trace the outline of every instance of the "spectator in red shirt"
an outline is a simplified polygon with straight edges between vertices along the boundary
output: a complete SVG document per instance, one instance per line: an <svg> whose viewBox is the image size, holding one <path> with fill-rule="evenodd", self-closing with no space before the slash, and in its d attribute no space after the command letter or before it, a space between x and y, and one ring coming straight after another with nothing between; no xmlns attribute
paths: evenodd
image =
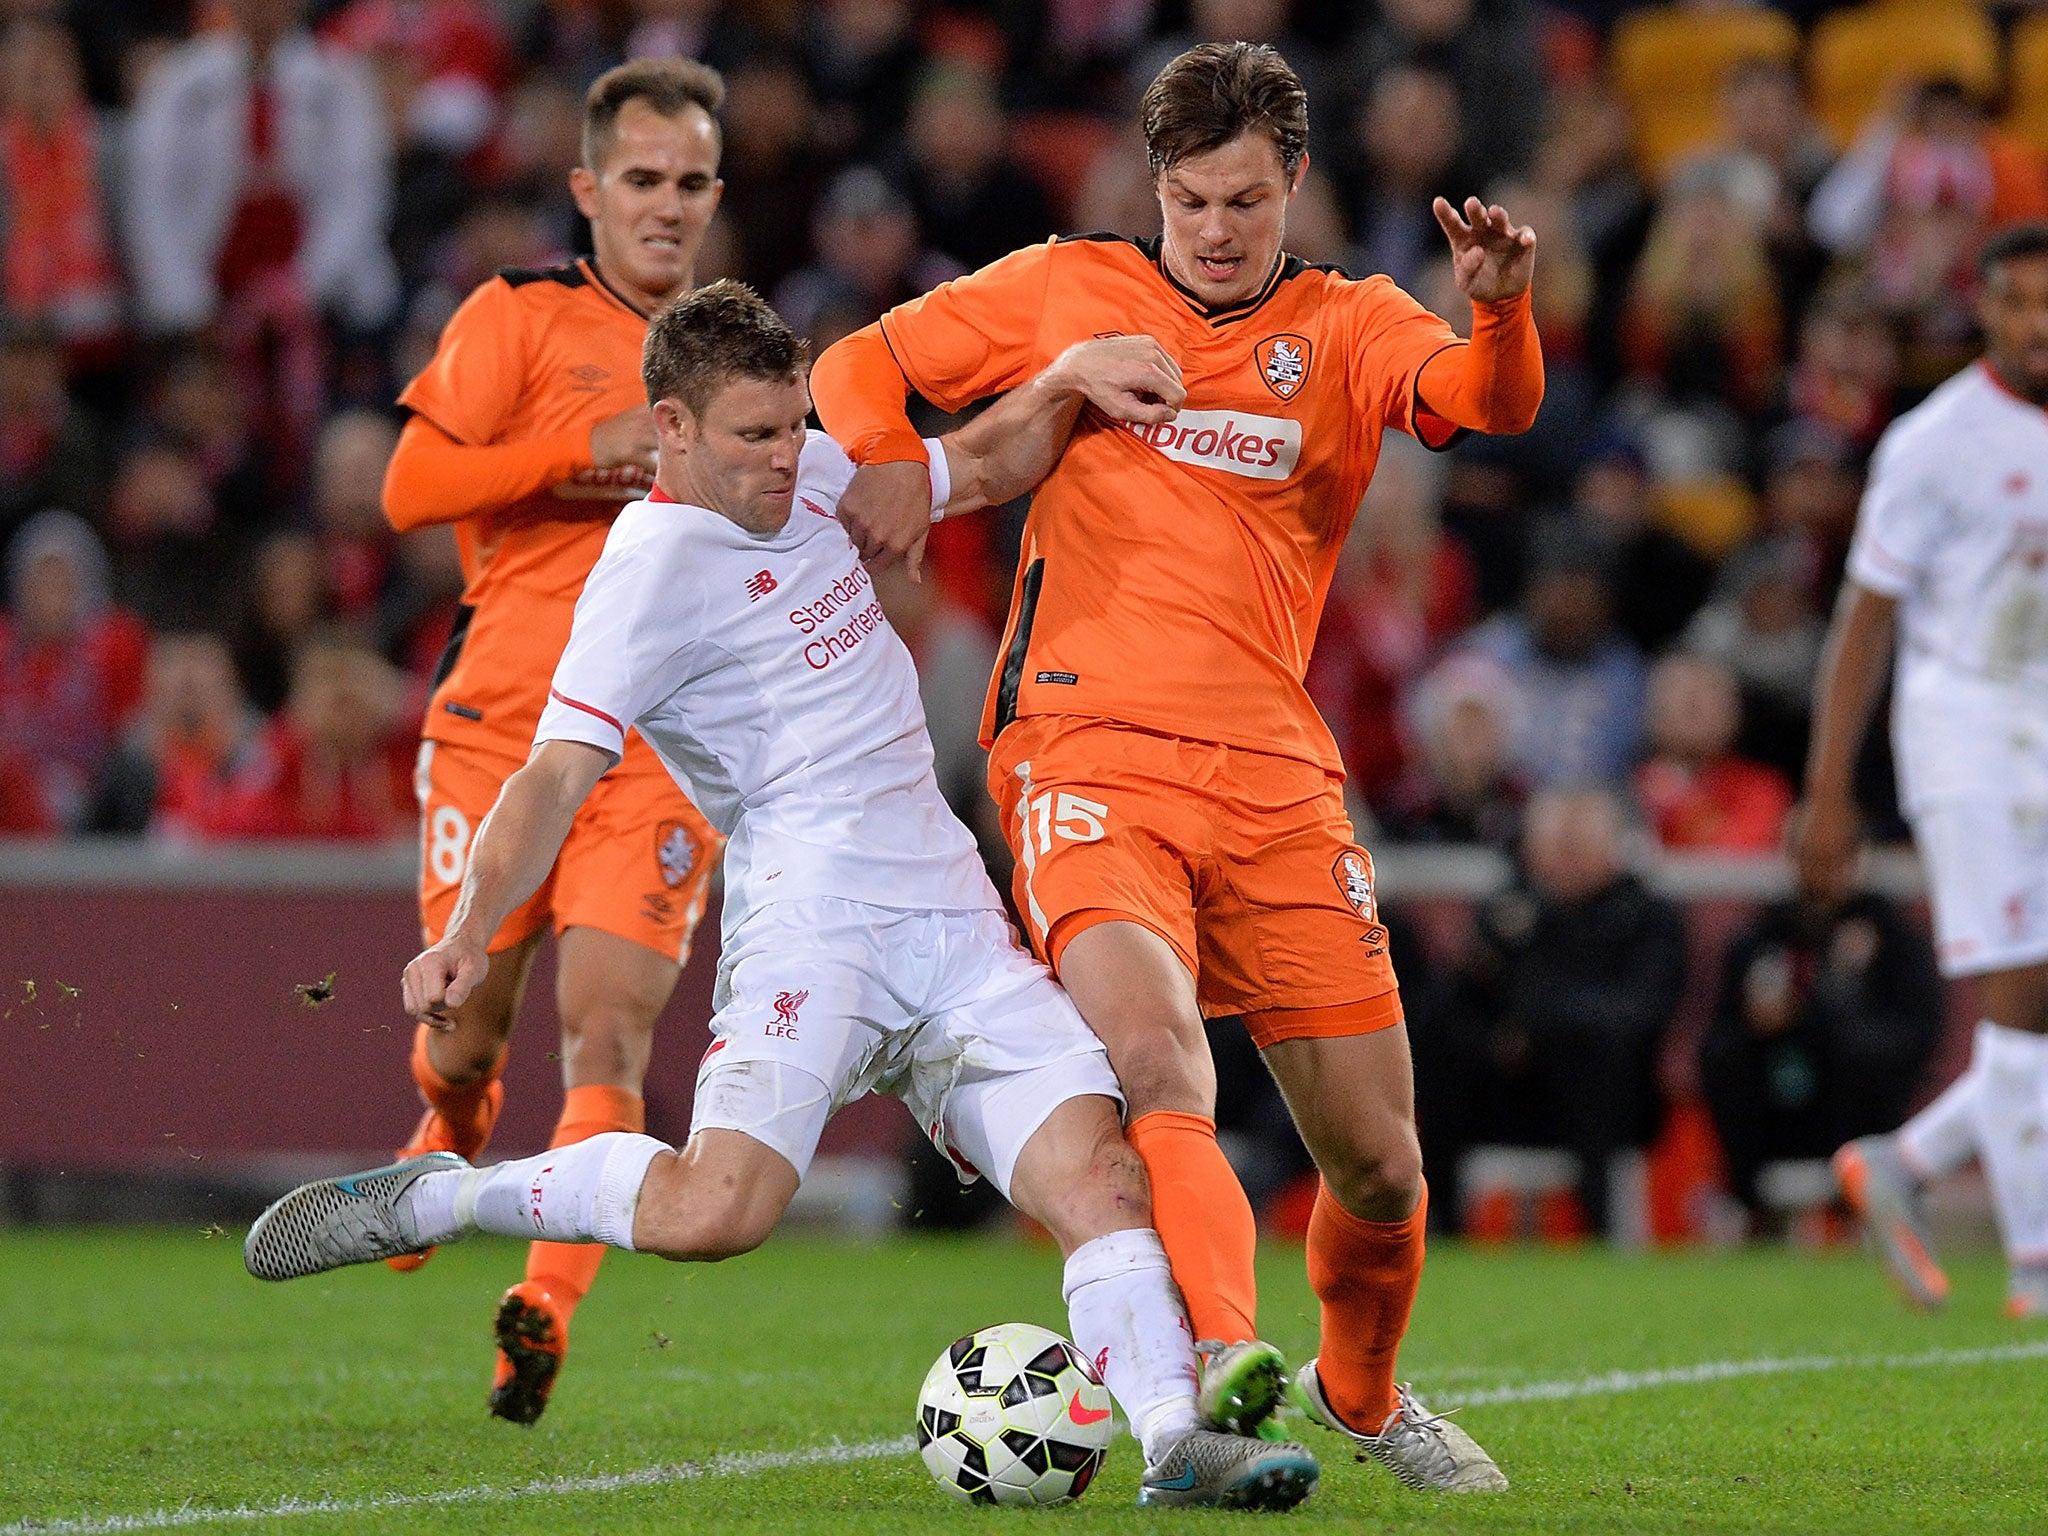
<svg viewBox="0 0 2048 1536"><path fill-rule="evenodd" d="M1674 652L1652 669L1648 709L1651 756L1636 772L1635 788L1645 819L1665 849L1728 853L1766 853L1778 849L1793 798L1789 783L1776 771L1737 756L1732 749L1740 724L1739 693L1734 675L1723 663L1696 655Z"/></svg>
<svg viewBox="0 0 2048 1536"><path fill-rule="evenodd" d="M94 833L149 834L187 840L200 837L217 816L237 769L243 765L263 723L241 694L227 645L216 635L190 630L159 635L150 647L144 702L97 786L86 828Z"/></svg>
<svg viewBox="0 0 2048 1536"><path fill-rule="evenodd" d="M0 822L16 830L69 831L83 819L89 792L126 721L140 699L147 635L141 621L109 600L107 555L91 528L73 513L51 510L30 519L14 538L8 552L8 609L0 618L0 762L10 765L0 773L10 804L0 808Z"/></svg>
<svg viewBox="0 0 2048 1536"><path fill-rule="evenodd" d="M406 686L401 675L369 650L336 640L316 637L299 648L286 706L267 728L207 830L221 838L283 838L373 841L411 835L417 823L410 785L410 722L405 715Z"/></svg>

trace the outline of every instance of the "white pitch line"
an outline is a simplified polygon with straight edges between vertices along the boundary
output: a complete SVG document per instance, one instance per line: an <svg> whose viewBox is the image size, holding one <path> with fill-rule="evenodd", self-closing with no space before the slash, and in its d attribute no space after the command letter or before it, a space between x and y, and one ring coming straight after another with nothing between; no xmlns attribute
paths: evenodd
<svg viewBox="0 0 2048 1536"><path fill-rule="evenodd" d="M542 1479L504 1486L482 1485L418 1494L394 1494L350 1499L286 1500L271 1505L218 1508L181 1507L136 1514L85 1519L27 1520L0 1526L0 1536L110 1536L114 1533L165 1530L212 1524L262 1521L301 1516L338 1515L555 1496L608 1493L709 1479L739 1477L792 1468L868 1461L912 1453L917 1447L911 1436L849 1444L835 1443L796 1451L770 1451L724 1454L705 1461L653 1466L623 1473Z"/></svg>
<svg viewBox="0 0 2048 1536"><path fill-rule="evenodd" d="M216 1508L179 1507L136 1514L83 1519L29 1520L0 1525L0 1536L97 1536L271 1520L310 1515L340 1515L619 1491L749 1475L792 1468L857 1463L911 1453L916 1443L906 1436L851 1444L835 1443L803 1450L729 1453L703 1461L656 1466L623 1473L542 1479L504 1486L482 1485L418 1494L393 1494L352 1499L288 1500L269 1505ZM1434 1398L1443 1407L1547 1402L1762 1376L1808 1374L1850 1369L1920 1370L2048 1359L2048 1338L2020 1344L1969 1349L1943 1349L1903 1355L1801 1356L1722 1361L1644 1371L1620 1371L1563 1380L1523 1383Z"/></svg>
<svg viewBox="0 0 2048 1536"><path fill-rule="evenodd" d="M2048 1358L2048 1339L2028 1343L1970 1349L1943 1349L1903 1355L1801 1356L1711 1362L1645 1371L1619 1371L1566 1380L1524 1383L1452 1394L1431 1394L1447 1407L1529 1403L1628 1393L1668 1386L1705 1384L1748 1377L1816 1373L1848 1369L1932 1369Z"/></svg>

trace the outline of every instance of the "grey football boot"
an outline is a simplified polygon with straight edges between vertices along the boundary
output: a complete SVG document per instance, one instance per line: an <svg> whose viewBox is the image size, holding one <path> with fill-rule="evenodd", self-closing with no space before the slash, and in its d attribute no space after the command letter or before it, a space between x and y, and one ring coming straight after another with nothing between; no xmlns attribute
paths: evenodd
<svg viewBox="0 0 2048 1536"><path fill-rule="evenodd" d="M1312 1454L1299 1443L1266 1441L1198 1427L1185 1433L1162 1457L1159 1463L1145 1468L1137 1501L1140 1506L1197 1506L1243 1510L1286 1510L1300 1503L1316 1489L1320 1469Z"/></svg>
<svg viewBox="0 0 2048 1536"><path fill-rule="evenodd" d="M1377 1433L1364 1433L1344 1423L1329 1406L1316 1375L1316 1360L1309 1360L1297 1373L1296 1381L1311 1417L1327 1428L1347 1437L1358 1447L1358 1460L1373 1459L1386 1467L1405 1485L1416 1490L1456 1492L1504 1491L1510 1486L1504 1474L1469 1434L1446 1417L1429 1412L1404 1385L1398 1389L1398 1409L1387 1417Z"/></svg>
<svg viewBox="0 0 2048 1536"><path fill-rule="evenodd" d="M245 1266L258 1279L280 1281L424 1250L446 1236L429 1239L420 1234L403 1196L420 1177L430 1172L467 1170L471 1165L453 1152L429 1152L377 1169L300 1186L271 1205L252 1225L244 1244Z"/></svg>
<svg viewBox="0 0 2048 1536"><path fill-rule="evenodd" d="M1929 1312L1941 1309L1949 1293L1949 1279L1936 1261L1921 1201L1919 1184L1901 1158L1895 1135L1871 1135L1847 1143L1835 1153L1831 1163L1845 1198L1863 1222L1866 1242L1903 1298L1915 1308Z"/></svg>

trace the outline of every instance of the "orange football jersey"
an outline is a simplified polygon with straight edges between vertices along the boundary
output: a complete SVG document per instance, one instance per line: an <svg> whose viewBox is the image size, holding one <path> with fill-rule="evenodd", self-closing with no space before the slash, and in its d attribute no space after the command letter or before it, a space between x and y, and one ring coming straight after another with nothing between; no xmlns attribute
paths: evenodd
<svg viewBox="0 0 2048 1536"><path fill-rule="evenodd" d="M638 469L585 469L532 496L456 524L466 583L462 612L439 674L422 732L426 739L484 745L523 757L529 749L554 669L570 634L574 606L617 513L651 486L652 476ZM645 401L640 362L648 321L607 287L587 260L554 269L505 271L478 287L447 322L433 360L400 395L399 402L463 445L480 446L583 434L599 421Z"/></svg>
<svg viewBox="0 0 2048 1536"><path fill-rule="evenodd" d="M1433 355L1460 342L1449 326L1382 276L1359 280L1285 256L1256 298L1214 311L1174 282L1159 262L1159 242L1090 235L1029 247L888 313L880 329L911 387L945 410L1024 384L1074 342L1116 334L1151 334L1181 366L1188 396L1175 422L1148 429L1084 412L1062 459L1033 497L1004 649L983 717L983 744L1019 715L1066 714L1107 718L1173 735L1308 759L1341 774L1339 754L1301 682L1337 557L1375 464L1384 429L1415 430L1415 377ZM817 401L828 431L837 413L829 389Z"/></svg>

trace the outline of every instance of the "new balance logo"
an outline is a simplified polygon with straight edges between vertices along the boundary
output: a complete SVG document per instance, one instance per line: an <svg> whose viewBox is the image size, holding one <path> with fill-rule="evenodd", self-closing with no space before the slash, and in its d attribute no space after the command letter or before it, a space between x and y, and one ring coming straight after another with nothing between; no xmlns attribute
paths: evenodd
<svg viewBox="0 0 2048 1536"><path fill-rule="evenodd" d="M778 584L772 573L763 569L747 579L744 585L750 601L756 601L776 591Z"/></svg>

